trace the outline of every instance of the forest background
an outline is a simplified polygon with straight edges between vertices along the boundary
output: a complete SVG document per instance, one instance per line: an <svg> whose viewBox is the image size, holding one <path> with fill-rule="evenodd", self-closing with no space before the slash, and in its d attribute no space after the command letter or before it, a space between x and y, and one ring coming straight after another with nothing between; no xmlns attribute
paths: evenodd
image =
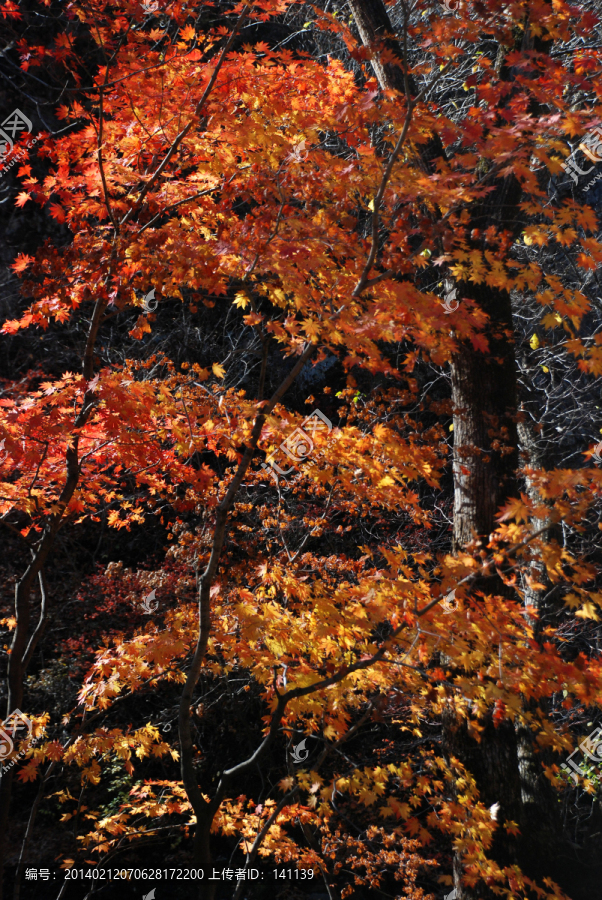
<svg viewBox="0 0 602 900"><path fill-rule="evenodd" d="M459 898L592 898L602 877L600 606L601 392L602 31L596 2L465 0L223 3L3 0L1 103L0 479L2 676L0 851L4 896L71 896L66 887L27 882L27 867L287 867L313 876L269 885L224 880L200 886L202 898ZM169 887L174 896L194 896L189 885ZM100 883L72 896L109 893Z"/></svg>

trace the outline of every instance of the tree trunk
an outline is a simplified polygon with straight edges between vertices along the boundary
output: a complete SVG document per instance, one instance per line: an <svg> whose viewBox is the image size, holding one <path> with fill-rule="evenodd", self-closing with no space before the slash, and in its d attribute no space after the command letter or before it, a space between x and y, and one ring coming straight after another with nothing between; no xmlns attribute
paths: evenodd
<svg viewBox="0 0 602 900"><path fill-rule="evenodd" d="M462 284L459 293L477 303L490 318L485 332L489 345L489 353L475 351L468 341L452 359L451 374L454 429L454 507L453 550L458 551L475 539L485 542L495 527L495 514L508 497L516 493L516 472L518 465L518 443L516 427L516 379L510 296L504 291L494 290L483 285ZM479 743L470 737L465 724L457 722L450 711L443 719L443 743L446 754L456 756L474 776L482 802L488 807L499 804L496 817L498 825L489 854L500 866L516 865L521 855L518 846L520 839L508 833L503 826L508 822L522 823L522 813L517 738L513 724L507 720L495 727L490 716ZM461 858L454 861L454 880L458 900L484 900L489 896L481 887L469 888L461 883ZM475 588L504 595L508 592L498 577L483 580Z"/></svg>
<svg viewBox="0 0 602 900"><path fill-rule="evenodd" d="M487 537L494 528L496 513L507 497L516 491L516 471L518 464L516 420L516 382L511 309L509 294L483 286L460 283L459 293L475 301L490 317L486 334L489 345L489 353L475 351L469 341L464 344L451 362L454 450L453 463L454 485L454 516L453 539L454 551L464 547L476 537Z"/></svg>
<svg viewBox="0 0 602 900"><path fill-rule="evenodd" d="M203 881L199 883L199 890L198 894L199 900L214 900L216 892L217 881L209 881L208 879L213 877L213 862L211 850L211 843L210 830L213 815L203 815L197 822L194 839L193 854L195 867L203 869L204 877Z"/></svg>
<svg viewBox="0 0 602 900"><path fill-rule="evenodd" d="M470 297L489 315L489 322L485 333L489 344L489 353L477 352L468 341L453 358L451 365L454 437L454 505L453 550L458 551L474 540L486 541L495 526L495 515L508 496L516 492L516 472L518 465L516 418L516 379L510 298L507 293L480 285L460 284L460 295ZM479 743L470 737L465 724L457 722L450 711L443 721L443 743L447 754L457 756L474 776L483 804L488 807L499 804L496 817L498 825L489 854L500 866L516 865L520 856L517 839L504 830L506 822L522 823L521 793L516 732L511 722L505 721L495 727L490 717ZM458 900L486 900L482 888L471 889L461 883L461 860L454 860L454 878ZM485 580L475 588L503 594L508 592L498 577Z"/></svg>
<svg viewBox="0 0 602 900"><path fill-rule="evenodd" d="M86 424L96 403L94 392L86 387L80 411L75 417L71 442L65 453L65 482L56 503L57 510L50 516L41 538L32 554L32 560L15 589L15 612L16 624L8 660L6 717L24 704L25 674L37 643L43 631L46 619L46 605L42 571L54 546L57 534L80 479L79 442L79 430ZM13 779L16 767L11 767L8 773L0 774L0 900L3 896L3 872L8 844L8 827ZM95 302L83 358L82 373L87 382L91 382L94 372L94 349L101 319L107 304L106 300L100 299ZM40 578L42 601L39 620L34 632L30 636L31 606L31 595L36 578Z"/></svg>
<svg viewBox="0 0 602 900"><path fill-rule="evenodd" d="M551 876L556 882L574 885L579 879L575 875L577 860L574 853L567 853L568 849L562 839L562 823L557 796L542 769L541 756L536 753L532 730L526 724L517 724L518 759L523 813L523 843L530 860L534 877ZM545 587L537 589L525 582L523 586L525 605L535 607L537 614L533 623L535 640L541 645L544 627L558 620L563 604L548 577L544 562L536 556L528 569L532 579ZM542 469L551 463L546 459L529 420L518 423L518 435L524 462L532 468ZM530 521L534 532L546 528L541 537L546 541L554 540L562 543L562 529L549 518L543 519L535 518ZM525 479L526 492L530 499L539 506L546 505L532 480L527 475ZM525 711L536 711L538 705L546 713L547 699L543 697L539 702L523 700ZM545 761L549 764L555 760L550 755Z"/></svg>

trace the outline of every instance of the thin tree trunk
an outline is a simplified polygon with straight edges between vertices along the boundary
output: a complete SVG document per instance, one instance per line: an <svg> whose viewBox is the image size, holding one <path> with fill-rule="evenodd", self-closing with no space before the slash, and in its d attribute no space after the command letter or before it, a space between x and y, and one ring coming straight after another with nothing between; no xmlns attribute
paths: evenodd
<svg viewBox="0 0 602 900"><path fill-rule="evenodd" d="M532 870L535 877L552 876L558 883L578 880L570 870L577 864L575 858L567 859L567 849L562 840L562 823L557 796L542 768L541 756L536 753L533 733L527 724L517 723L516 729L524 834L523 843L532 862ZM561 609L541 558L535 556L529 568L529 575L540 588L525 582L523 586L525 605L535 608L534 637L541 647L544 627L557 617ZM518 423L518 434L524 463L533 468L542 469L546 466L546 460L529 420ZM543 541L555 540L561 542L561 528L548 517L546 519L534 518L530 521L534 531L546 528L541 537ZM541 508L546 501L540 496L532 479L527 475L525 479L527 496ZM546 713L548 704L547 697L536 701L523 699L524 712L536 712L538 707ZM545 760L550 765L554 760L549 758Z"/></svg>
<svg viewBox="0 0 602 900"><path fill-rule="evenodd" d="M47 782L57 765L57 760L52 760L44 775L41 779L37 795L31 809L27 827L23 840L15 878L13 893L13 900L20 900L21 882L27 859L28 852L32 837L38 811L45 792Z"/></svg>
<svg viewBox="0 0 602 900"><path fill-rule="evenodd" d="M54 546L57 534L80 479L79 454L79 431L86 423L94 407L96 400L93 392L86 388L81 409L74 421L72 439L65 456L65 483L56 504L57 510L51 517L33 553L31 562L15 589L15 611L16 625L9 656L7 677L8 693L6 712L7 717L23 705L26 670L42 632L45 622L46 608L44 584L41 578L42 570ZM15 767L11 767L8 772L0 773L0 873L3 873L8 847L8 827L12 789ZM82 371L86 383L91 382L94 372L93 354L100 322L108 301L100 299L95 304L84 353ZM31 595L35 581L39 578L42 591L41 617L32 635L30 635L31 614ZM3 895L3 879L0 874L0 900Z"/></svg>
<svg viewBox="0 0 602 900"><path fill-rule="evenodd" d="M190 710L194 694L207 649L211 626L211 589L227 533L228 515L256 450L265 419L288 390L305 364L315 352L315 345L310 343L306 347L291 371L259 413L254 423L250 439L236 473L223 500L218 504L211 553L207 566L198 582L199 630L197 645L180 700L178 724L181 757L180 764L183 783L197 819L193 849L194 865L206 869L212 865L210 845L210 827L220 802L206 802L199 786L194 765L194 748L190 719ZM213 900L215 881L203 888L203 900Z"/></svg>

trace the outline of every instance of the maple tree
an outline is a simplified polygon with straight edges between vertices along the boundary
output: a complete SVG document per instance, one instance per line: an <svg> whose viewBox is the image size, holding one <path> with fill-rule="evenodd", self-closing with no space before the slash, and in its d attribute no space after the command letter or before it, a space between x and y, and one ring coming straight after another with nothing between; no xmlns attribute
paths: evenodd
<svg viewBox="0 0 602 900"><path fill-rule="evenodd" d="M562 633L542 616L550 587L572 623L599 619L596 563L556 531L579 535L600 501L602 475L593 464L556 469L520 464L511 297L542 307L541 329L566 331L566 352L591 379L602 373L600 339L588 336L589 297L557 264L554 248L572 253L573 267L594 273L602 257L595 211L567 196L550 198L547 183L562 176L567 142L600 123L599 50L588 47L554 57L550 47L587 36L596 21L591 11L561 2L467 3L454 12L403 8L396 27L377 0L352 0L356 33L338 14L311 7L311 23L319 38L345 48L346 59L245 40L245 33L294 12L288 0L203 8L219 22L198 24L181 0L149 16L135 2L70 3L67 27L50 47L18 44L24 71L51 58L75 87L56 114L77 129L36 146L47 175L22 164L17 207L40 204L70 233L70 241L16 256L27 311L3 324L4 339L28 329L42 335L85 316L88 330L78 370L10 386L0 402L1 520L24 540L32 558L16 585L7 671L7 715L17 707L31 716L37 741L0 781L0 855L5 854L14 783L39 782L38 806L52 781L66 820L80 820L82 803L71 792L75 772L92 799L115 764L123 767L130 791L115 810L87 807L77 858L104 865L161 834L186 836L194 866L211 869L216 841L235 839L248 867L260 856L312 869L343 896L385 885L417 900L427 894L422 879L456 888L457 898L570 896L571 885L543 854L531 824L546 797L552 834L559 796L571 789L558 764L573 745L569 728L557 728L550 703L569 709L601 707L600 660L595 654L562 654ZM155 570L106 569L97 589L125 605L149 590L178 600L142 625L128 623L97 646L73 709L36 711L29 708L25 679L48 621L45 580L61 531L97 524L105 516L110 527L127 533L159 515L173 544ZM176 300L194 317L214 310L259 371L245 382L230 355L178 365L150 342L178 314ZM298 379L333 360L340 369L341 391L323 390L335 427L311 433L312 454L280 449L307 418L286 400ZM209 710L204 684L229 685L239 679L256 717L237 742ZM174 696L171 734L142 716L124 723L117 714L136 698ZM442 549L428 544L450 468L454 484L453 532ZM122 346L145 348L106 366L96 361L102 336L115 324ZM425 366L452 373L450 397L429 396L420 383ZM373 761L344 753L373 722ZM84 32L100 54L93 74L84 73L77 41ZM435 870L434 842L453 853L453 873ZM441 302L444 280L451 280L461 301L451 316ZM205 731L212 722L221 745L218 763L207 759ZM317 751L294 765L289 750L303 740ZM259 799L251 778L259 766L272 789ZM576 111L568 87L587 92L588 102ZM21 869L36 825L33 814L24 836ZM351 816L361 822L360 837L346 827ZM442 603L455 590L453 613ZM21 15L9 0L4 16ZM452 424L453 459L445 439ZM460 114L454 97L468 95Z"/></svg>

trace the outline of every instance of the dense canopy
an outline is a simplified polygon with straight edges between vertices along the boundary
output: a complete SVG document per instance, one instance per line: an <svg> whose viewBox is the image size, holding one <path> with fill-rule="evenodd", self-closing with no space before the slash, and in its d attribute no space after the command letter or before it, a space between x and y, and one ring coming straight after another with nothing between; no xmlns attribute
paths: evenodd
<svg viewBox="0 0 602 900"><path fill-rule="evenodd" d="M31 871L52 869L54 898L66 873L88 872L85 894L107 892L111 871L128 871L136 890L178 897L457 900L592 898L602 875L602 688L600 571L602 302L598 272L602 261L602 26L595 3L558 0L350 0L344 3L57 0L4 0L0 193L5 213L0 300L0 486L2 674L0 741L0 853L5 897L40 896ZM203 869L203 881L177 883L159 871Z"/></svg>

